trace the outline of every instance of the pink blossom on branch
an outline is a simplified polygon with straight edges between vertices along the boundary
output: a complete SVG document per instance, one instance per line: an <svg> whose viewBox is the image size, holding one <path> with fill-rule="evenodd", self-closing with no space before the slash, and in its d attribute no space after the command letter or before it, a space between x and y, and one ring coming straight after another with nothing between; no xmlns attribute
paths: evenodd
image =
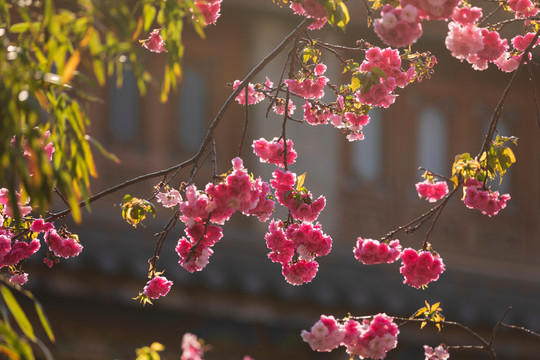
<svg viewBox="0 0 540 360"><path fill-rule="evenodd" d="M399 332L397 325L393 322L393 318L383 313L375 316L371 321L364 319L362 323L351 319L347 321L344 326L344 338L342 344L346 346L348 355L361 357L359 358L382 359L386 358L386 353L397 346L397 336Z"/></svg>
<svg viewBox="0 0 540 360"><path fill-rule="evenodd" d="M265 140L264 138L260 138L259 140L255 140L252 145L254 153L259 157L260 162L265 162L276 165L280 167L284 167L284 143L283 139L274 138L270 141ZM293 147L293 142L289 138L287 141L287 165L290 165L294 163L297 156L297 154Z"/></svg>
<svg viewBox="0 0 540 360"><path fill-rule="evenodd" d="M203 15L205 25L215 24L220 15L221 6L222 0L195 0L195 5L199 11Z"/></svg>
<svg viewBox="0 0 540 360"><path fill-rule="evenodd" d="M170 290L173 283L163 276L156 276L148 281L147 285L144 287L143 294L147 296L152 299L156 299L162 296L166 296Z"/></svg>
<svg viewBox="0 0 540 360"><path fill-rule="evenodd" d="M431 203L436 202L442 199L448 192L448 186L445 181L435 182L431 182L428 180L424 180L426 181L416 183L415 187L417 191L420 198L425 198Z"/></svg>
<svg viewBox="0 0 540 360"><path fill-rule="evenodd" d="M387 45L395 47L403 47L411 45L419 39L422 34L422 27L420 23L420 19L417 8L409 4L402 8L394 8L389 5L385 5L381 12L382 18L374 20L374 30L381 40Z"/></svg>
<svg viewBox="0 0 540 360"><path fill-rule="evenodd" d="M78 256L82 252L83 247L78 241L75 236L65 235L58 234L56 230L53 229L46 234L45 241L50 249L57 257L61 257L66 258Z"/></svg>
<svg viewBox="0 0 540 360"><path fill-rule="evenodd" d="M167 52L164 41L163 40L160 33L162 29L154 29L150 34L150 38L147 39L142 41L145 48L152 52L160 53L163 52Z"/></svg>
<svg viewBox="0 0 540 360"><path fill-rule="evenodd" d="M400 269L401 274L403 274L405 278L404 283L416 288L419 288L433 281L438 280L440 274L445 271L445 266L441 258L437 254L433 254L429 251L422 251L419 253L415 250L411 248L407 248L401 253L402 265Z"/></svg>
<svg viewBox="0 0 540 360"><path fill-rule="evenodd" d="M424 345L425 353L425 360L446 360L450 358L450 357L449 353L447 349L441 345L440 345L435 348L433 348L427 345Z"/></svg>
<svg viewBox="0 0 540 360"><path fill-rule="evenodd" d="M393 240L388 243L378 241L378 240L359 238L357 240L356 246L353 250L356 259L366 265L386 263L394 263L400 256L402 247L401 246L399 240Z"/></svg>
<svg viewBox="0 0 540 360"><path fill-rule="evenodd" d="M321 315L320 320L318 321L311 327L310 331L302 330L301 335L302 339L309 344L312 350L322 352L329 352L338 347L341 343L344 337L343 325L339 324L333 316L329 316Z"/></svg>

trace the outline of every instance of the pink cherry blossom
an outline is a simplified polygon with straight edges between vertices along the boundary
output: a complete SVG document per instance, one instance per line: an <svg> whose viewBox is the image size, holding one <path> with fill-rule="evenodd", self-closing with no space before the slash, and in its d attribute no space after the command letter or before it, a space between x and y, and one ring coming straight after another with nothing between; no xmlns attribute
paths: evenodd
<svg viewBox="0 0 540 360"><path fill-rule="evenodd" d="M516 18L528 18L536 15L539 10L538 5L529 0L509 0L508 5L516 14Z"/></svg>
<svg viewBox="0 0 540 360"><path fill-rule="evenodd" d="M266 95L262 92L257 90L254 84L248 82L248 95L247 93L248 101L248 105L253 105L258 103L265 99ZM245 88L240 91L239 96L238 94L235 99L240 105L245 105L246 101L246 93ZM240 86L241 82L240 80L235 80L233 84L233 89L236 90Z"/></svg>
<svg viewBox="0 0 540 360"><path fill-rule="evenodd" d="M468 179L464 184L464 196L462 200L468 208L481 210L482 214L487 215L490 217L498 214L498 212L506 207L507 201L511 198L509 194L500 195L499 192L488 189L484 189L482 183L475 179Z"/></svg>
<svg viewBox="0 0 540 360"><path fill-rule="evenodd" d="M195 5L202 15L203 16L205 25L215 24L220 15L221 6L222 0L195 0Z"/></svg>
<svg viewBox="0 0 540 360"><path fill-rule="evenodd" d="M143 46L147 49L152 52L160 53L163 52L167 52L164 41L163 40L160 33L162 29L154 29L150 34L150 38L146 39L144 42Z"/></svg>
<svg viewBox="0 0 540 360"><path fill-rule="evenodd" d="M0 208L0 213L4 214L11 218L15 216L10 199L9 190L5 188L0 188L0 205L4 205L2 210ZM30 201L28 198L25 202L21 202L21 195L17 192L15 192L15 197L18 203L19 215L21 217L28 215L32 211L32 207L27 205Z"/></svg>
<svg viewBox="0 0 540 360"><path fill-rule="evenodd" d="M411 248L407 248L401 252L402 265L399 270L405 277L404 283L416 288L419 288L429 283L438 279L440 274L445 271L445 266L441 258L436 253L435 255L428 251L422 251L419 253L415 250Z"/></svg>
<svg viewBox="0 0 540 360"><path fill-rule="evenodd" d="M442 199L448 192L448 186L445 181L435 182L430 182L429 180L425 180L425 181L417 183L415 186L417 191L420 198L425 198L431 203L436 202Z"/></svg>
<svg viewBox="0 0 540 360"><path fill-rule="evenodd" d="M36 233L47 232L53 229L54 229L54 225L51 223L46 222L41 218L34 220L30 228L31 231Z"/></svg>
<svg viewBox="0 0 540 360"><path fill-rule="evenodd" d="M517 36L512 39L512 44L516 50L523 51L527 50L526 49L531 43L535 36L535 33L530 32L530 33L525 34L524 36L520 35ZM534 46L533 47L540 45L540 38L538 38Z"/></svg>
<svg viewBox="0 0 540 360"><path fill-rule="evenodd" d="M398 259L400 255L402 247L401 246L399 240L393 240L388 243L378 241L378 240L359 238L357 240L356 246L353 250L356 259L366 265L386 263L392 263Z"/></svg>
<svg viewBox="0 0 540 360"><path fill-rule="evenodd" d="M309 344L312 350L322 352L329 352L338 347L343 339L344 335L343 326L337 322L333 316L329 316L321 315L320 320L315 323L311 328L310 332L302 329L301 335L302 339Z"/></svg>
<svg viewBox="0 0 540 360"><path fill-rule="evenodd" d="M447 349L441 345L438 346L434 349L428 345L424 345L425 353L425 360L446 360L450 357L449 353Z"/></svg>
<svg viewBox="0 0 540 360"><path fill-rule="evenodd" d="M462 7L455 9L452 15L452 20L464 26L469 25L474 25L482 16L482 9L478 7Z"/></svg>
<svg viewBox="0 0 540 360"><path fill-rule="evenodd" d="M384 359L387 352L397 346L397 336L399 332L397 325L393 321L393 319L385 314L378 314L370 322L367 318L360 324L358 321L350 319L345 325L343 343L347 349L347 353L353 356L355 355L361 358L380 359Z"/></svg>
<svg viewBox="0 0 540 360"><path fill-rule="evenodd" d="M194 335L190 333L185 333L183 337L181 346L183 352L181 356L181 360L203 360L204 349L201 343L198 338Z"/></svg>
<svg viewBox="0 0 540 360"><path fill-rule="evenodd" d="M285 264L283 267L282 272L287 282L292 285L300 285L311 282L316 275L318 268L318 263L315 261L300 260L296 262L291 264Z"/></svg>
<svg viewBox="0 0 540 360"><path fill-rule="evenodd" d="M374 28L376 33L385 44L395 47L403 47L408 46L416 41L422 34L422 27L420 23L420 19L417 8L410 4L408 4L403 8L394 8L389 5L385 5L381 12L382 18L374 20Z"/></svg>
<svg viewBox="0 0 540 360"><path fill-rule="evenodd" d="M57 231L53 229L46 234L45 241L50 249L56 256L66 258L78 256L82 252L83 247L76 238L67 236L63 236L57 233Z"/></svg>
<svg viewBox="0 0 540 360"><path fill-rule="evenodd" d="M322 28L327 21L326 17L327 13L323 5L319 1L315 0L304 0L303 3L299 1L291 1L290 6L294 13L298 15L302 15L317 20L309 26L308 29L313 30Z"/></svg>
<svg viewBox="0 0 540 360"><path fill-rule="evenodd" d="M178 190L174 189L172 189L165 193L161 192L160 192L156 194L157 201L161 203L164 207L169 208L173 207L179 204L182 200L182 198Z"/></svg>
<svg viewBox="0 0 540 360"><path fill-rule="evenodd" d="M0 258L0 267L7 266L14 266L18 264L22 260L26 259L38 251L41 245L39 239L35 239L29 242L17 240L11 246L10 251Z"/></svg>
<svg viewBox="0 0 540 360"><path fill-rule="evenodd" d="M259 157L260 162L264 162L276 165L280 167L284 167L284 143L283 139L274 138L270 141L265 140L264 138L260 138L259 140L255 140L252 145L254 153ZM293 147L293 143L291 139L287 139L287 165L290 165L294 163L297 156L297 154Z"/></svg>
<svg viewBox="0 0 540 360"><path fill-rule="evenodd" d="M274 111L277 115L284 115L285 111L285 99L279 98L278 98L272 107ZM296 107L293 102L289 99L288 107L287 108L289 117L293 115L295 110L296 110Z"/></svg>
<svg viewBox="0 0 540 360"><path fill-rule="evenodd" d="M149 281L144 288L143 293L145 295L152 299L156 299L162 296L166 296L170 290L171 286L173 285L172 281L169 281L166 277L162 276L156 276Z"/></svg>
<svg viewBox="0 0 540 360"><path fill-rule="evenodd" d="M449 31L445 41L446 48L450 50L452 55L458 59L465 59L483 49L484 45L481 29L473 25L465 25L465 26L455 22L449 22Z"/></svg>
<svg viewBox="0 0 540 360"><path fill-rule="evenodd" d="M462 1L460 0L401 0L401 6L403 7L409 4L414 6L419 9L419 16L428 20L444 20L449 18L452 14L457 5Z"/></svg>
<svg viewBox="0 0 540 360"><path fill-rule="evenodd" d="M324 88L330 79L324 76L320 76L315 79L307 78L299 80L295 79L289 79L285 80L285 84L286 84L291 92L304 98L305 99L321 99L324 95Z"/></svg>
<svg viewBox="0 0 540 360"><path fill-rule="evenodd" d="M28 274L23 272L11 276L9 280L11 284L21 285L21 286L27 283L28 279Z"/></svg>

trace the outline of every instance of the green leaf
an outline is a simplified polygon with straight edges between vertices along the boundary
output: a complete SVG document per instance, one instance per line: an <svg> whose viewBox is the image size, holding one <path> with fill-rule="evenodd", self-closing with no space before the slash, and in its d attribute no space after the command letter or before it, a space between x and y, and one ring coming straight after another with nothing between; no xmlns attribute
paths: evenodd
<svg viewBox="0 0 540 360"><path fill-rule="evenodd" d="M155 18L157 11L155 7L150 4L146 3L144 6L143 14L144 18L144 27L143 27L145 32L149 30Z"/></svg>
<svg viewBox="0 0 540 360"><path fill-rule="evenodd" d="M41 304L35 300L34 301L34 306L39 319L50 341L54 343L55 341L54 333L53 332L50 324L45 314Z"/></svg>
<svg viewBox="0 0 540 360"><path fill-rule="evenodd" d="M306 175L307 174L306 172L301 175L297 176L297 185L296 187L297 191L301 191L302 188L305 181Z"/></svg>
<svg viewBox="0 0 540 360"><path fill-rule="evenodd" d="M10 290L6 286L1 286L0 291L4 300L15 320L25 335L30 339L35 342L36 338L31 324Z"/></svg>
<svg viewBox="0 0 540 360"><path fill-rule="evenodd" d="M40 26L40 22L20 22L22 23L13 24L9 29L10 32L15 33L20 33L28 31L31 27L33 31L34 31L38 30Z"/></svg>
<svg viewBox="0 0 540 360"><path fill-rule="evenodd" d="M373 74L374 73L380 78L386 79L387 77L384 71L378 67L373 66L370 70Z"/></svg>

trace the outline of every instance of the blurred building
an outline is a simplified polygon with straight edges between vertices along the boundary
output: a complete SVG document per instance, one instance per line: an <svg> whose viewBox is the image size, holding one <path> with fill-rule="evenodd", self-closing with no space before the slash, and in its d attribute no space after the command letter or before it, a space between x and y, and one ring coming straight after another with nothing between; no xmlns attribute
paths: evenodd
<svg viewBox="0 0 540 360"><path fill-rule="evenodd" d="M189 274L177 264L176 241L184 233L180 225L168 236L158 264L175 283L170 294L146 309L132 300L146 283L147 261L152 255L157 234L173 213L159 207L158 215L135 230L121 219L119 204L125 192L146 199L161 178L141 183L96 203L77 230L85 249L81 255L50 270L38 263L29 286L41 299L57 333L58 343L53 348L57 359L134 359L134 348L160 341L167 347L167 359L179 358L181 334L192 331L214 346L207 359L239 359L246 353L257 359L346 359L343 349L327 354L315 354L300 338L300 329L308 329L322 313L341 317L382 313L406 317L425 304L440 301L447 319L465 323L487 337L508 306L513 306L504 321L540 332L540 142L534 102L525 72L520 75L505 104L499 129L502 134L519 136L519 146L514 149L518 161L508 173L500 190L513 196L507 208L492 219L466 207L456 198L449 203L429 239L448 267L438 282L421 291L405 286L398 265L363 266L351 254L358 236L377 238L428 210L430 205L417 197L414 184L421 180L418 166L449 175L455 154L479 152L491 114L511 76L492 69L475 73L468 64L452 59L442 45L445 23L433 23L424 28L425 35L415 49L432 51L439 60L433 79L402 89L394 106L373 112L364 142L350 143L334 128L289 122L287 132L300 156L291 169L299 174L307 172L306 185L315 196L327 195L327 206L319 220L334 242L332 253L320 259L319 273L312 283L297 288L284 282L279 265L269 262L264 238L265 224L236 215L224 228L224 237L215 247L210 263L201 273ZM147 96L140 99L134 79L126 71L122 89L111 82L103 91L104 104L92 107L92 134L123 161L119 166L97 155L100 176L92 187L95 193L130 178L169 167L185 160L197 151L209 124L232 90L230 83L245 76L300 20L268 1L225 1L217 27L208 29L205 41L187 30L183 85L167 104L159 103L159 81L165 56L148 53L145 59L156 79ZM435 329L419 330L415 324L402 326L398 348L389 353L387 359L422 358L424 344L479 345L459 329L447 327L439 335ZM259 163L251 151L251 140L281 135L281 119L267 114L265 104L249 107L248 140L242 149L247 169L267 180L274 166ZM229 170L231 159L237 155L244 115L243 108L235 104L227 112L216 135L219 173ZM496 340L499 359L538 359L539 340L508 329L500 329ZM383 46L365 26L363 6L351 7L353 22L345 34L327 30L317 33L325 40L353 46L359 38ZM402 245L420 248L429 223L411 236L399 235ZM282 56L262 72L277 83L286 57ZM202 189L212 174L212 163L208 160L194 182ZM488 359L483 352L455 351L453 359ZM324 55L332 80L341 73L336 60L329 54ZM184 170L171 183L177 186L188 178L190 169ZM353 54L360 63L364 58Z"/></svg>

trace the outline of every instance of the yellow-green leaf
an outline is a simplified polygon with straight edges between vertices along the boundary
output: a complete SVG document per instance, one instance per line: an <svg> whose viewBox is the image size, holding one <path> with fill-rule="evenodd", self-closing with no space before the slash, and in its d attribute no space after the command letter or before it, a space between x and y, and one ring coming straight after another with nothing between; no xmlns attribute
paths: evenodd
<svg viewBox="0 0 540 360"><path fill-rule="evenodd" d="M27 317L15 298L10 290L5 286L0 287L0 291L5 302L10 311L21 330L28 338L35 342L36 339L33 328Z"/></svg>
<svg viewBox="0 0 540 360"><path fill-rule="evenodd" d="M50 324L46 316L40 303L36 301L34 301L34 305L36 312L43 327L47 335L51 342L55 343L55 338Z"/></svg>

